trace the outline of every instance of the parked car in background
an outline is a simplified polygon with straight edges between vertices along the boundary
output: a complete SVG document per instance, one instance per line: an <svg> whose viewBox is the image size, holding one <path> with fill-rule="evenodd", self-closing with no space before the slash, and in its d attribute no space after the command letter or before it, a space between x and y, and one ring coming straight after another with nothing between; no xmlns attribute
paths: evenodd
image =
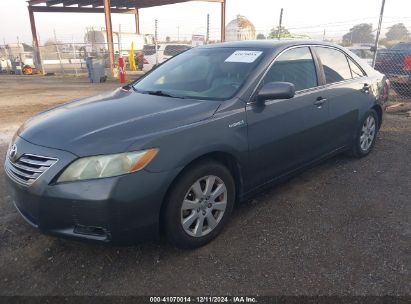
<svg viewBox="0 0 411 304"><path fill-rule="evenodd" d="M348 49L366 62L371 66L373 61L374 51L373 53L370 46L355 46L353 47L349 47Z"/></svg>
<svg viewBox="0 0 411 304"><path fill-rule="evenodd" d="M172 57L177 55L187 50L191 49L191 46L186 44L173 44L170 43L166 44L158 44L157 47L158 65L164 62ZM156 64L156 59L155 44L146 44L143 49L144 56L147 62L144 66L144 71L150 71Z"/></svg>
<svg viewBox="0 0 411 304"><path fill-rule="evenodd" d="M310 41L273 41L267 40L217 44L194 48L172 58L135 82L113 92L68 103L33 117L20 127L9 147L4 168L11 187L12 201L25 219L43 232L63 237L104 242L112 242L163 235L176 247L193 248L206 244L218 235L228 221L235 203L272 184L280 181L338 153L349 151L354 157L365 157L373 149L382 120L389 89L385 76L360 61L352 52L333 44Z"/></svg>
<svg viewBox="0 0 411 304"><path fill-rule="evenodd" d="M386 50L380 50L377 52L377 56L375 65L375 69L386 75L391 82L393 89L399 94L407 97L411 96L411 43L400 43L395 45L391 48Z"/></svg>

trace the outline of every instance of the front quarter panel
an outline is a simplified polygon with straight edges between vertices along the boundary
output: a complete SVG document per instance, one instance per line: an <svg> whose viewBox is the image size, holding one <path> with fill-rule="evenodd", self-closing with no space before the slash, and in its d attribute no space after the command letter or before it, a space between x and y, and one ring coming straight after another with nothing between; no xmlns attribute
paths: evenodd
<svg viewBox="0 0 411 304"><path fill-rule="evenodd" d="M153 172L160 172L178 168L182 169L194 160L206 154L214 152L224 152L229 154L236 158L240 165L246 163L248 153L247 130L245 111L245 103L238 99L223 103L214 115L209 119L192 124L170 130L157 135L149 141L142 144L146 147L154 147L159 148L159 152L155 159L149 164L146 170ZM140 148L141 143L136 143L131 150Z"/></svg>

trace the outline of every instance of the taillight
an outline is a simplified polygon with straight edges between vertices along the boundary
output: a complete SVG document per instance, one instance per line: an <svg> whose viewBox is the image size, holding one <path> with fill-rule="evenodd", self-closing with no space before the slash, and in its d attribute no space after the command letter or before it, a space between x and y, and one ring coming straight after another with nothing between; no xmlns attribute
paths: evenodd
<svg viewBox="0 0 411 304"><path fill-rule="evenodd" d="M411 71L411 56L405 56L404 61L404 70L409 71Z"/></svg>
<svg viewBox="0 0 411 304"><path fill-rule="evenodd" d="M384 101L383 102L387 101L389 93L390 87L391 87L390 80L386 79L384 84L383 93L380 97L380 100Z"/></svg>

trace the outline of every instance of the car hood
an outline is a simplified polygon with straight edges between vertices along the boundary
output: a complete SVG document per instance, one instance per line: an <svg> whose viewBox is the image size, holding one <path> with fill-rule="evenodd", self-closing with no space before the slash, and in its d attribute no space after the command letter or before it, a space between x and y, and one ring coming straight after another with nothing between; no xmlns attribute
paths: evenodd
<svg viewBox="0 0 411 304"><path fill-rule="evenodd" d="M189 99L183 99L143 94L132 91L118 89L113 92L68 103L39 114L26 122L18 131L18 135L31 143L47 147L68 151L80 156L125 152L130 146L141 138L148 138L156 134L203 120L212 116L221 104L215 101L204 101Z"/></svg>

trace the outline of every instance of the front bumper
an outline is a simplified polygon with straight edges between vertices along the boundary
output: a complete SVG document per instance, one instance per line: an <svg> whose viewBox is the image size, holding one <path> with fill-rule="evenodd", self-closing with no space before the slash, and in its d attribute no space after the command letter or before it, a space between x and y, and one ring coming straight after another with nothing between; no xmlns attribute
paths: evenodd
<svg viewBox="0 0 411 304"><path fill-rule="evenodd" d="M77 157L73 154L63 151L34 145L19 137L16 142L21 154L26 153L56 157L59 161L38 178L32 185L26 186L16 182L10 174L6 174L6 179L10 182L11 195L16 208L29 223L44 233L64 237L105 242L120 242L156 238L159 234L159 222L161 206L168 187L177 172L169 172L153 173L143 170L138 172L117 177L57 184L53 182L58 174Z"/></svg>

